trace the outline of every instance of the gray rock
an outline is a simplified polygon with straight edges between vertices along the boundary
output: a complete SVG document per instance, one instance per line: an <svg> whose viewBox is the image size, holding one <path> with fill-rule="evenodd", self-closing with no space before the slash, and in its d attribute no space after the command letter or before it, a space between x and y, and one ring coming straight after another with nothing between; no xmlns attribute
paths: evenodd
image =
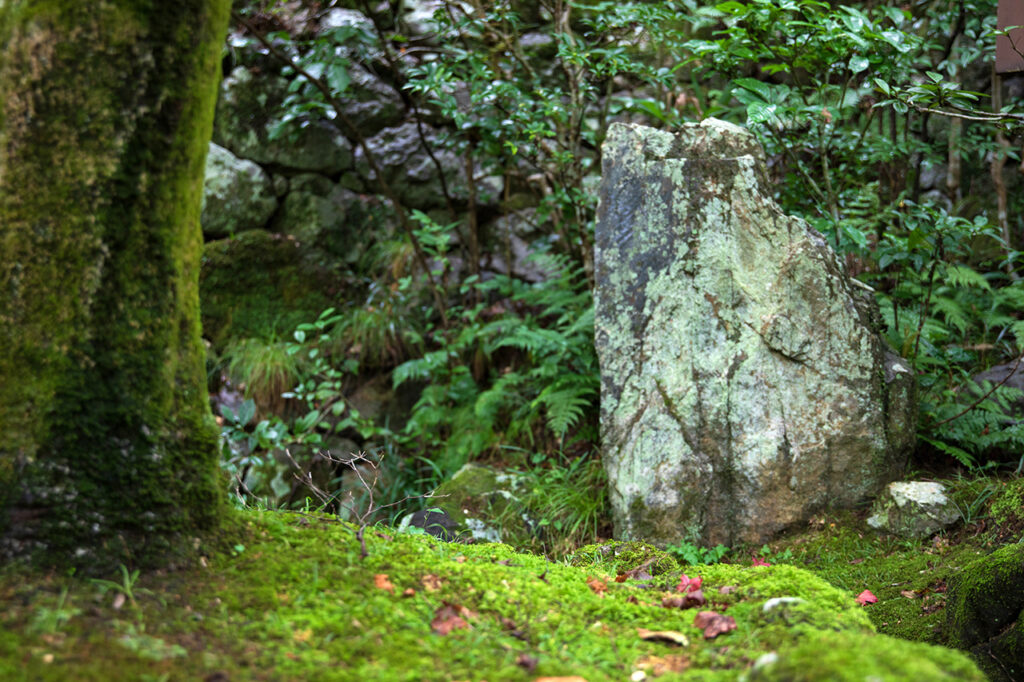
<svg viewBox="0 0 1024 682"><path fill-rule="evenodd" d="M954 523L960 518L960 513L954 503L945 493L945 487L938 482L896 482L890 483L883 494L876 500L872 509L872 515L867 520L868 525L876 529L909 538L925 538Z"/></svg>
<svg viewBox="0 0 1024 682"><path fill-rule="evenodd" d="M263 228L277 207L277 203L269 176L255 163L237 158L227 150L211 142L207 159L201 219L204 234L211 238L218 238L247 230Z"/></svg>
<svg viewBox="0 0 1024 682"><path fill-rule="evenodd" d="M784 215L770 197L763 152L753 135L734 125L710 119L672 133L630 124L613 124L603 148L603 176L596 232L596 341L602 376L601 421L603 458L609 477L616 536L676 544L692 534L708 545L759 541L825 507L851 507L876 492L898 474L915 439L914 379L908 365L889 351L878 332L877 306L845 273L823 237L800 219Z"/></svg>
<svg viewBox="0 0 1024 682"><path fill-rule="evenodd" d="M237 156L265 165L270 164L294 170L318 172L330 175L338 174L352 167L353 158L352 145L332 124L322 120L299 119L291 122L284 133L272 140L271 135L282 113L279 109L289 83L282 77L272 74L256 74L246 67L237 67L223 80L215 119L213 140L218 144L230 150Z"/></svg>
<svg viewBox="0 0 1024 682"><path fill-rule="evenodd" d="M320 28L321 32L334 29L345 28L360 32L368 35L372 35L374 30L372 21L359 12L354 10L339 8L334 8L325 13L320 19Z"/></svg>
<svg viewBox="0 0 1024 682"><path fill-rule="evenodd" d="M398 125L404 117L404 107L401 99L395 89L361 67L354 66L349 69L350 82L341 100L343 112L364 137L371 137L387 127Z"/></svg>
<svg viewBox="0 0 1024 682"><path fill-rule="evenodd" d="M331 182L328 178L313 174L304 174L291 178L290 191L284 198L273 222L273 231L293 236L302 247L316 248L351 263L357 260L370 241L366 238L372 213L365 200L355 193Z"/></svg>
<svg viewBox="0 0 1024 682"><path fill-rule="evenodd" d="M384 178L408 207L426 210L445 205L445 199L439 191L439 175L437 167L424 149L415 123L410 122L384 130L368 141L368 146ZM464 175L460 162L452 152L438 148L436 144L437 131L425 126L428 142L434 146L434 156L438 159L450 187L461 182ZM356 150L356 170L368 178L373 176L362 148Z"/></svg>

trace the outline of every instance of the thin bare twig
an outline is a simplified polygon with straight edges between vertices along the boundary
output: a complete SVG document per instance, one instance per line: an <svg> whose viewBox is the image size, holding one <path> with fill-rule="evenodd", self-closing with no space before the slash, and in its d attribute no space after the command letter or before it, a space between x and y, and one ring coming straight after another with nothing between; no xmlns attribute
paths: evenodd
<svg viewBox="0 0 1024 682"><path fill-rule="evenodd" d="M1017 371L1024 357L1024 353L1017 358L1013 368L1001 381L996 384L987 392L973 403L957 414L953 416L938 422L932 425L934 427L940 426L962 417L979 405L996 391L1000 387L1004 385Z"/></svg>
<svg viewBox="0 0 1024 682"><path fill-rule="evenodd" d="M376 486L379 480L381 457L375 461L364 452L355 453L348 459L342 459L325 452L317 453L323 458L332 463L345 465L353 470L361 486L368 496L368 502L361 511L354 503L345 503L338 496L329 494L314 482L311 471L303 469L295 460L288 449L285 449L286 457L301 474L293 473L294 477L309 488L325 507L336 500L340 508L347 510L358 523L356 537L360 545L360 558L365 559L368 555L365 539L365 531L370 521L378 512L398 505L413 499L431 499L434 495L433 491L417 495L408 495L398 500L385 504L378 505L375 501ZM368 481L359 465L366 463L373 471L372 480Z"/></svg>

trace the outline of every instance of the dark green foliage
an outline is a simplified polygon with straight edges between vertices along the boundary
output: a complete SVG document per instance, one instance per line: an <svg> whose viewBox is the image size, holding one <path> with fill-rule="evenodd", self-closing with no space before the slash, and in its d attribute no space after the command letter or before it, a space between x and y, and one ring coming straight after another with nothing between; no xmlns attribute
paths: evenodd
<svg viewBox="0 0 1024 682"><path fill-rule="evenodd" d="M1018 458L1024 439L1011 390L975 386L970 376L1019 354L1024 331L1019 238L1002 222L988 190L989 155L1004 149L995 132L1018 137L1017 118L985 108L986 98L966 91L975 64L992 52L992 1L907 6L835 6L813 0L758 0L705 6L695 2L600 2L577 6L496 2L471 12L446 2L435 12L436 35L405 36L404 22L383 6L368 14L372 24L335 29L320 36L273 34L295 49L282 74L291 81L276 135L320 115L357 141L338 110L336 97L356 97L353 75L360 69L386 74L413 119L442 133L420 141L433 152L451 151L474 177L502 178L501 197L450 172L441 187L447 213L393 206L402 227L366 250L359 263L360 297L300 326L290 352L310 359L290 394L304 403L307 413L282 432L271 418L260 433L284 433L274 448L292 440L316 447L342 435L389 453L403 493L433 485L476 459L515 468L539 481L553 481L558 470L595 472L599 386L592 339L592 229L601 146L609 121L625 119L663 127L712 115L749 125L764 143L779 201L788 212L804 216L832 242L852 274L875 288L887 337L912 362L919 377L923 456L952 456L967 467ZM367 420L349 405L358 376L389 373L395 391L415 400L407 421ZM539 282L514 275L508 235L483 229L495 208L509 222L527 207L532 249L547 275ZM1008 192L1009 216L1024 212L1018 193ZM949 119L948 114L975 116L978 120ZM550 42L522 37L551 35Z"/></svg>

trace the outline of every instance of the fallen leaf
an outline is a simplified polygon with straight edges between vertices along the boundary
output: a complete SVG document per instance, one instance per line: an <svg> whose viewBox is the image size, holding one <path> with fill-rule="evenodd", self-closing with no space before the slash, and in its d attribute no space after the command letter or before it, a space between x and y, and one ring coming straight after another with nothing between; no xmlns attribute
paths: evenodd
<svg viewBox="0 0 1024 682"><path fill-rule="evenodd" d="M388 591L394 595L394 587L388 578L388 574L374 574L374 583L376 588Z"/></svg>
<svg viewBox="0 0 1024 682"><path fill-rule="evenodd" d="M586 582L592 591L600 597L603 597L605 592L607 591L607 583L596 578L588 577Z"/></svg>
<svg viewBox="0 0 1024 682"><path fill-rule="evenodd" d="M441 587L441 580L437 575L431 574L426 574L421 579L421 583L424 589L428 592L433 592L438 591Z"/></svg>
<svg viewBox="0 0 1024 682"><path fill-rule="evenodd" d="M466 619L475 614L464 607L459 605L443 602L441 606L435 611L435 616L431 622L431 627L434 632L441 635L446 635L455 629L468 629L471 627Z"/></svg>
<svg viewBox="0 0 1024 682"><path fill-rule="evenodd" d="M528 672L532 672L536 669L538 662L537 658L524 653L517 655L516 664Z"/></svg>
<svg viewBox="0 0 1024 682"><path fill-rule="evenodd" d="M313 633L311 628L307 628L302 630L298 630L293 633L293 640L296 642L307 643L311 640Z"/></svg>
<svg viewBox="0 0 1024 682"><path fill-rule="evenodd" d="M635 595L629 595L626 599L626 603L636 604L640 603L639 602L639 601Z"/></svg>
<svg viewBox="0 0 1024 682"><path fill-rule="evenodd" d="M638 627L637 632L639 637L644 640L653 641L659 641L671 643L683 646L688 646L690 642L687 636L682 633L674 631L653 631Z"/></svg>
<svg viewBox="0 0 1024 682"><path fill-rule="evenodd" d="M849 561L849 564L859 564L864 562L866 560L863 558L858 558Z"/></svg>
<svg viewBox="0 0 1024 682"><path fill-rule="evenodd" d="M649 559L649 560L634 568L626 571L616 577L615 581L620 583L630 579L637 580L649 580L653 577L647 569L655 559L653 558Z"/></svg>
<svg viewBox="0 0 1024 682"><path fill-rule="evenodd" d="M874 594L868 590L865 590L857 596L856 601L859 604L863 606L864 605L872 603L876 603L878 600Z"/></svg>
<svg viewBox="0 0 1024 682"><path fill-rule="evenodd" d="M916 592L912 590L903 590L899 593L904 597L910 599L917 599L920 595Z"/></svg>
<svg viewBox="0 0 1024 682"><path fill-rule="evenodd" d="M407 598L415 595L415 591L414 589L410 587L411 588L407 588L403 591L402 596Z"/></svg>
<svg viewBox="0 0 1024 682"><path fill-rule="evenodd" d="M585 678L578 676L565 676L563 677L539 677L534 679L533 682L588 682Z"/></svg>
<svg viewBox="0 0 1024 682"><path fill-rule="evenodd" d="M690 666L690 662L687 656L683 655L667 655L663 657L653 656L644 656L637 660L636 666L642 669L649 670L654 677L658 677L669 672L683 672Z"/></svg>
<svg viewBox="0 0 1024 682"><path fill-rule="evenodd" d="M125 594L119 591L114 598L112 604L112 608L116 610L120 610L123 606L126 600Z"/></svg>
<svg viewBox="0 0 1024 682"><path fill-rule="evenodd" d="M665 608L674 608L687 609L705 605L707 601L703 594L702 590L697 590L680 596L668 596L663 598L662 605Z"/></svg>
<svg viewBox="0 0 1024 682"><path fill-rule="evenodd" d="M460 555L455 558L456 563L463 563L466 561L466 557L464 555Z"/></svg>
<svg viewBox="0 0 1024 682"><path fill-rule="evenodd" d="M737 628L736 622L733 617L724 615L711 611L701 611L696 616L694 622L694 626L703 630L704 638L711 639Z"/></svg>
<svg viewBox="0 0 1024 682"><path fill-rule="evenodd" d="M771 564L760 557L756 556L752 556L752 566L771 566Z"/></svg>
<svg viewBox="0 0 1024 682"><path fill-rule="evenodd" d="M724 586L718 589L719 594L726 595L735 593L737 590L737 586Z"/></svg>
<svg viewBox="0 0 1024 682"><path fill-rule="evenodd" d="M702 583L702 578L698 576L692 579L683 573L677 586L676 591L681 592L693 592L701 589Z"/></svg>

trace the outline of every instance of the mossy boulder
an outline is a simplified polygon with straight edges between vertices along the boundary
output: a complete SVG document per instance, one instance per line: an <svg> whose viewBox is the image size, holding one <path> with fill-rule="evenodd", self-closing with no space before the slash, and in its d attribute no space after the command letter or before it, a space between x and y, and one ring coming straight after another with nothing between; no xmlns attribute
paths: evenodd
<svg viewBox="0 0 1024 682"><path fill-rule="evenodd" d="M949 644L969 651L982 670L993 680L1018 680L1024 676L1024 623L1021 618L1024 607L1024 544L1014 544L1005 546L965 567L963 573L951 582L946 610Z"/></svg>
<svg viewBox="0 0 1024 682"><path fill-rule="evenodd" d="M504 541L513 542L526 540L536 527L520 498L524 491L519 477L490 467L472 464L467 464L436 489L431 505L444 511L457 526L459 535L485 541L494 542Z"/></svg>
<svg viewBox="0 0 1024 682"><path fill-rule="evenodd" d="M208 238L219 238L247 230L263 228L277 207L277 201L273 191L270 177L255 163L238 158L229 151L211 142L207 158L201 219L204 235Z"/></svg>
<svg viewBox="0 0 1024 682"><path fill-rule="evenodd" d="M207 243L204 248L200 278L200 297L204 335L219 350L229 338L268 338L275 335L288 338L297 324L314 320L322 311L333 303L332 294L338 292L341 282L324 268L318 265L314 254L301 250L295 239L261 230L250 230L230 238Z"/></svg>
<svg viewBox="0 0 1024 682"><path fill-rule="evenodd" d="M281 104L287 93L289 83L285 78L271 72L238 66L222 81L215 117L213 139L217 144L230 150L237 156L262 164L302 171L319 172L330 175L338 174L352 167L353 151L351 143L331 124L322 120L295 120L280 134L274 134L279 122Z"/></svg>
<svg viewBox="0 0 1024 682"><path fill-rule="evenodd" d="M875 502L872 508L872 514L867 520L868 525L878 530L909 538L925 538L954 523L960 518L960 513L952 499L947 494L943 485L936 482L915 481L891 482Z"/></svg>
<svg viewBox="0 0 1024 682"><path fill-rule="evenodd" d="M777 653L772 652L758 659L747 678L751 682L794 682L798 680L828 680L838 682L864 682L870 680L897 680L940 681L985 680L975 666L960 653L939 647L881 636L865 637L859 634L844 632L824 632L815 637L805 639L790 649Z"/></svg>
<svg viewBox="0 0 1024 682"><path fill-rule="evenodd" d="M301 245L318 249L330 255L332 259L350 264L355 263L373 241L372 234L377 211L368 199L340 186L323 176L315 174L300 174L290 179L290 190L284 198L271 226L272 231L294 236Z"/></svg>
<svg viewBox="0 0 1024 682"><path fill-rule="evenodd" d="M613 540L581 547L573 553L569 561L572 566L585 566L597 563L611 563L619 575L646 565L647 571L653 576L679 570L679 563L666 552L642 541L630 541L626 542Z"/></svg>

